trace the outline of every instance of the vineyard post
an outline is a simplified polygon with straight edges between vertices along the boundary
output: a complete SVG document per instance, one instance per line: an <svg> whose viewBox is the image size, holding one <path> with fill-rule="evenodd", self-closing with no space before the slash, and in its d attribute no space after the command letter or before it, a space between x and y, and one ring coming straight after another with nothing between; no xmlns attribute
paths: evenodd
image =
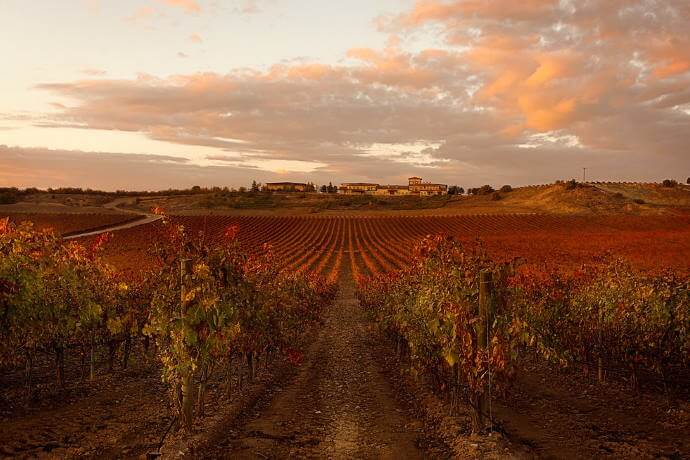
<svg viewBox="0 0 690 460"><path fill-rule="evenodd" d="M603 368L603 362L602 358L603 352L603 342L602 337L603 319L604 311L600 301L598 307L598 344L597 349L598 378L598 382L602 383L604 379Z"/></svg>
<svg viewBox="0 0 690 460"><path fill-rule="evenodd" d="M95 347L95 331L92 329L90 339L90 360L89 377L90 381L95 381L95 368L96 364Z"/></svg>
<svg viewBox="0 0 690 460"><path fill-rule="evenodd" d="M193 372L191 368L185 368L182 375L182 394L181 421L187 430L191 431L193 425L194 397ZM190 274L192 270L192 259L182 259L180 262L181 290L180 292L181 318L185 318L188 303L187 298L187 287Z"/></svg>
<svg viewBox="0 0 690 460"><path fill-rule="evenodd" d="M494 309L494 289L492 272L488 270L481 270L480 275L479 304L479 318L478 345L479 351L487 351L487 359L490 359L490 351L489 346L491 338L491 326L493 321ZM487 416L490 420L491 416L489 409L490 401L490 373L488 382L485 384L479 400L478 415L479 429L483 429L483 417Z"/></svg>

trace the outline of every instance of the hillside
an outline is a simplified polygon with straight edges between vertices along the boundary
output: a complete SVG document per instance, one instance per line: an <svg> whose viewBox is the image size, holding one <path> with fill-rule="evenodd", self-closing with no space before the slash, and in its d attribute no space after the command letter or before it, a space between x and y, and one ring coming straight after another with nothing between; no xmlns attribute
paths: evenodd
<svg viewBox="0 0 690 460"><path fill-rule="evenodd" d="M690 186L664 187L658 184L620 183L597 183L575 184L560 183L516 188L508 192L494 192L481 195L443 196L422 198L410 196L398 197L297 193L245 193L226 191L166 195L125 197L115 194L110 195L37 193L25 196L20 202L10 205L0 205L0 213L33 212L53 213L112 212L117 209L144 212L154 207L162 207L172 214L191 215L261 215L348 214L367 215L394 214L496 214L519 213L594 214L618 213L647 215L675 213L690 208Z"/></svg>

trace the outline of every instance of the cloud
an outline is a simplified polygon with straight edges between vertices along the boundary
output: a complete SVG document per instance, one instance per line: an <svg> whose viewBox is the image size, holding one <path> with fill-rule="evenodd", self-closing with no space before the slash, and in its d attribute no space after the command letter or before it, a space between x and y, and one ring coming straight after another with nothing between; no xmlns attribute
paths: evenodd
<svg viewBox="0 0 690 460"><path fill-rule="evenodd" d="M40 148L23 148L0 145L0 187L6 186L50 188L73 186L103 190L127 189L132 190L162 190L175 187L190 187L194 185L213 186L248 186L253 178L262 182L268 181L285 180L286 170L281 171L281 165L274 165L275 172L266 171L252 166L236 166L230 158L218 160L219 165L204 167L192 164L181 158L168 156L55 150ZM314 170L304 165L300 165L305 172L290 172L295 179L307 180L307 173ZM293 171L294 165L287 165L290 171Z"/></svg>
<svg viewBox="0 0 690 460"><path fill-rule="evenodd" d="M144 6L139 8L130 16L124 19L133 23L138 23L146 21L150 19L156 15L156 10L153 8L148 6Z"/></svg>
<svg viewBox="0 0 690 460"><path fill-rule="evenodd" d="M194 33L189 36L189 40L193 43L197 44L201 44L203 41L200 35L196 33Z"/></svg>
<svg viewBox="0 0 690 460"><path fill-rule="evenodd" d="M255 14L260 12L259 0L244 0L240 7L237 9L239 13L244 14Z"/></svg>
<svg viewBox="0 0 690 460"><path fill-rule="evenodd" d="M103 76L107 74L108 73L104 70L95 68L83 68L80 72L85 75L92 76Z"/></svg>
<svg viewBox="0 0 690 460"><path fill-rule="evenodd" d="M582 166L601 171L601 179L656 179L690 167L687 149L690 139L690 34L690 3L672 0L654 2L617 0L578 2L565 0L483 1L418 1L408 12L378 22L392 35L385 48L350 48L338 64L292 61L271 66L267 70L241 69L222 74L213 72L162 77L144 74L132 79L82 80L38 85L59 99L58 113L40 122L45 126L70 126L141 133L155 140L219 149L214 161L270 173L279 162L306 167L316 177L377 180L393 183L411 173L471 186L492 181L492 175L513 184L569 177ZM421 33L439 37L444 45L425 49L410 43Z"/></svg>
<svg viewBox="0 0 690 460"><path fill-rule="evenodd" d="M197 14L201 12L201 8L198 2L194 0L156 0L157 2L168 6L180 8L187 12L191 14Z"/></svg>

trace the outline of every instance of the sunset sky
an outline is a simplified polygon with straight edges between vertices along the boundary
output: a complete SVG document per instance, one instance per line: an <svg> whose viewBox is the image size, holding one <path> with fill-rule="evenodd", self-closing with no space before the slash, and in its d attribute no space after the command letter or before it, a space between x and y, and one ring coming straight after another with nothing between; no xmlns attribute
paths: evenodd
<svg viewBox="0 0 690 460"><path fill-rule="evenodd" d="M77 186L104 189L160 189L197 185L238 187L256 181L367 181L399 183L409 176L464 186L541 183L581 176L583 166L592 180L685 180L690 174L690 0L421 0L226 0L3 0L0 5L0 52L4 62L0 76L0 186Z"/></svg>

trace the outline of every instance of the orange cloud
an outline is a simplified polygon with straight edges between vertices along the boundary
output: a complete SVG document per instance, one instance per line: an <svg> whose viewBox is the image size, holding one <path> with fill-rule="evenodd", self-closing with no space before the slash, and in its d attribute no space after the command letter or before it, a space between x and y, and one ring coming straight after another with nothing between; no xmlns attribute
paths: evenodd
<svg viewBox="0 0 690 460"><path fill-rule="evenodd" d="M73 125L141 133L157 140L231 150L241 148L232 139L241 139L242 154L280 161L326 162L333 171L347 171L358 178L379 167L388 170L384 159L361 158L369 145L438 144L431 152L433 168L451 167L435 159L448 159L461 169L478 165L502 168L527 154L516 145L538 146L542 153L530 158L555 161L554 172L564 170L558 148L579 149L577 159L612 150L652 161L654 154L687 165L687 146L690 142L690 118L684 109L690 102L690 30L683 18L690 17L690 5L683 0L663 0L664 8L653 8L652 3L621 0L592 0L587 2L482 0L417 2L413 9L387 24L389 39L384 48L351 48L339 65L299 60L273 65L267 71L242 69L225 74L203 73L162 78L146 75L126 80L87 80L39 86L71 101L40 123L51 126ZM445 47L411 51L404 48L407 32L441 34Z"/></svg>
<svg viewBox="0 0 690 460"><path fill-rule="evenodd" d="M156 0L160 3L166 4L166 5L180 8L184 10L188 13L201 13L201 8L197 1L193 0Z"/></svg>

